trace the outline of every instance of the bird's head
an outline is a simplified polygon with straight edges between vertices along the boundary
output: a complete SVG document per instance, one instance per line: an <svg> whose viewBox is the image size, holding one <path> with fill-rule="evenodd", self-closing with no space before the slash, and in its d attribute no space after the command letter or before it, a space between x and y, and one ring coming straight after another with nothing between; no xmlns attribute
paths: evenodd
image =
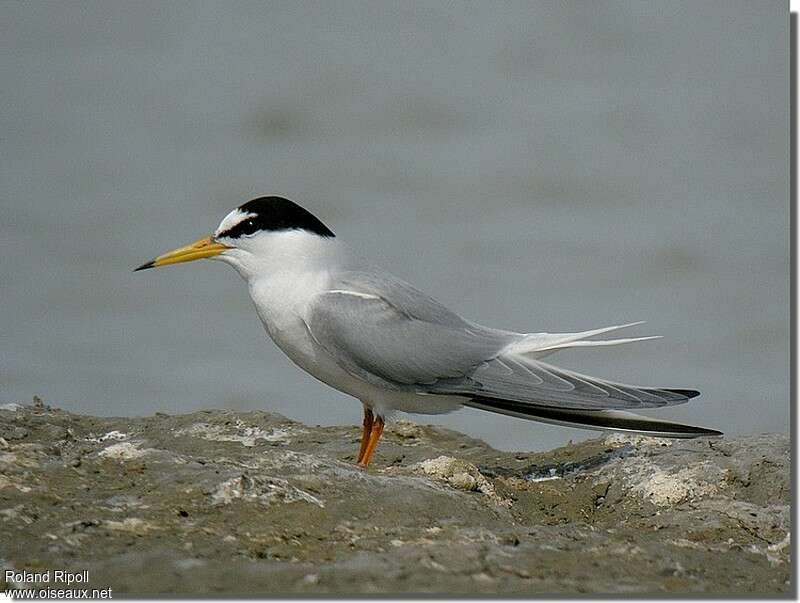
<svg viewBox="0 0 800 603"><path fill-rule="evenodd" d="M334 233L312 214L290 200L281 197L269 196L252 200L233 210L225 217L212 235L161 255L135 269L135 271L192 261L205 258L221 260L234 266L246 278L288 262L302 262L310 258L323 243L334 239Z"/></svg>

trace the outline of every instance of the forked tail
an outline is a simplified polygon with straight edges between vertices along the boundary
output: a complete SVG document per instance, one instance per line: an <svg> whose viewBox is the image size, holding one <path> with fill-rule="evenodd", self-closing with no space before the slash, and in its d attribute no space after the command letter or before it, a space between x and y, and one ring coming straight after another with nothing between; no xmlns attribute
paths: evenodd
<svg viewBox="0 0 800 603"><path fill-rule="evenodd" d="M589 339L596 336L627 328L644 324L644 320L631 323L600 328L581 332L569 333L529 333L506 349L504 353L522 355L537 359L543 358L557 351L569 348L584 347L594 347L613 346L661 338L662 336L651 336L597 340Z"/></svg>

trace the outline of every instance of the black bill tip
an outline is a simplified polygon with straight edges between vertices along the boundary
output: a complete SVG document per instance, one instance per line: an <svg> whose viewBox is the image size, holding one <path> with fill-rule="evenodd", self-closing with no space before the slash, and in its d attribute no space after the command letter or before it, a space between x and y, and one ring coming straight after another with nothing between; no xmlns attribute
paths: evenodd
<svg viewBox="0 0 800 603"><path fill-rule="evenodd" d="M134 269L133 268L133 272L153 268L155 267L155 260L151 260Z"/></svg>

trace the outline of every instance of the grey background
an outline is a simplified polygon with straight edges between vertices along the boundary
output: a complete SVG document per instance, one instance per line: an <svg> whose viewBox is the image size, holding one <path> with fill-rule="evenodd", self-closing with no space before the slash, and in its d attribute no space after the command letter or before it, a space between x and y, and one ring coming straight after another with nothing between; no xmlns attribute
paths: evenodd
<svg viewBox="0 0 800 603"><path fill-rule="evenodd" d="M789 399L789 236L788 21L785 2L478 3L4 2L0 5L0 283L0 402L28 401L34 393L66 409L105 415L136 415L217 407L270 409L312 424L358 423L361 406L297 370L265 337L239 276L223 265L206 262L132 275L132 266L211 231L228 210L255 196L280 193L306 206L355 247L471 319L519 331L571 331L642 319L650 322L627 334L664 334L667 338L630 347L560 354L556 363L595 375L643 384L697 387L704 395L687 405L655 414L737 433L787 430ZM443 417L417 417L460 429L504 449L542 449L593 434L467 410Z"/></svg>

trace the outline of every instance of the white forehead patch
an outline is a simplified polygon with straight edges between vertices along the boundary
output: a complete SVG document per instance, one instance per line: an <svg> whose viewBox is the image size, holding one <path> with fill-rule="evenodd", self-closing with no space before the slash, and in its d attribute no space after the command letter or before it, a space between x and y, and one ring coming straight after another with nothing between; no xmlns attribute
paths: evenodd
<svg viewBox="0 0 800 603"><path fill-rule="evenodd" d="M257 216L255 213L243 212L238 208L236 208L227 215L222 221L216 230L213 236L218 236L219 234L228 230L246 219Z"/></svg>

